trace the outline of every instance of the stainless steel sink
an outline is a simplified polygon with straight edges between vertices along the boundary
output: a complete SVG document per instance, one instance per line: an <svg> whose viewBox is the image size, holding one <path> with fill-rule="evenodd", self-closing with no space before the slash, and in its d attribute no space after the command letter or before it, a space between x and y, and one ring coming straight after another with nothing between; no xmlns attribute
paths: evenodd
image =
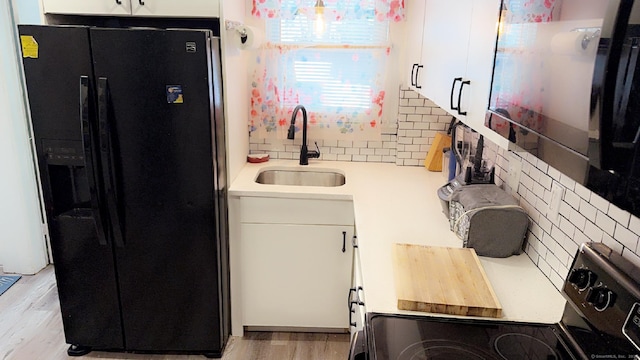
<svg viewBox="0 0 640 360"><path fill-rule="evenodd" d="M281 169L266 169L259 173L255 181L260 184L275 185L304 186L309 186L332 187L341 186L346 183L346 179L344 175L335 171L305 170L289 169L285 170Z"/></svg>

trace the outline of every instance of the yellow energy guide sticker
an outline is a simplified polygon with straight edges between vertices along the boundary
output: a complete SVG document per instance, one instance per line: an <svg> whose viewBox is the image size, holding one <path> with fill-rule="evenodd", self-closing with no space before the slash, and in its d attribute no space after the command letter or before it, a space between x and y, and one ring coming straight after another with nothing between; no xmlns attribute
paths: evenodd
<svg viewBox="0 0 640 360"><path fill-rule="evenodd" d="M27 35L21 35L20 37L22 49L23 58L31 58L38 59L38 54L39 46L37 42L33 36Z"/></svg>

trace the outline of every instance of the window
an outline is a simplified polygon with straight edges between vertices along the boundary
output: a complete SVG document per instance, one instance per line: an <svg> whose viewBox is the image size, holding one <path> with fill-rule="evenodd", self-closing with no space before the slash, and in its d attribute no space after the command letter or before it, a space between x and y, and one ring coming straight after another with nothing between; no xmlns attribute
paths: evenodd
<svg viewBox="0 0 640 360"><path fill-rule="evenodd" d="M317 31L318 17L314 8L315 1L280 0L279 5L267 6L254 4L254 15L265 18L267 43L256 56L251 103L251 131L259 136L276 135L284 139L293 108L300 103L309 111L309 123L315 136L328 139L378 138L385 95L386 66L390 50L388 36L391 13L397 17L399 10L390 3L401 5L400 1L378 0L324 0L324 32ZM378 9L386 5L386 13ZM391 7L397 10L390 13Z"/></svg>

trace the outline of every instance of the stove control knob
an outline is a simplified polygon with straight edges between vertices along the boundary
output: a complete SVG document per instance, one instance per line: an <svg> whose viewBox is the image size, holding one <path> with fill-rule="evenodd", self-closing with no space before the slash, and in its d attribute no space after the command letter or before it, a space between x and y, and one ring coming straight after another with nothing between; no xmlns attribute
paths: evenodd
<svg viewBox="0 0 640 360"><path fill-rule="evenodd" d="M611 290L605 287L599 286L590 289L587 295L587 302L593 305L594 309L599 312L601 312L612 306L614 303L616 298L616 294Z"/></svg>
<svg viewBox="0 0 640 360"><path fill-rule="evenodd" d="M598 276L590 270L586 269L573 269L570 274L568 280L575 287L581 292L594 285Z"/></svg>

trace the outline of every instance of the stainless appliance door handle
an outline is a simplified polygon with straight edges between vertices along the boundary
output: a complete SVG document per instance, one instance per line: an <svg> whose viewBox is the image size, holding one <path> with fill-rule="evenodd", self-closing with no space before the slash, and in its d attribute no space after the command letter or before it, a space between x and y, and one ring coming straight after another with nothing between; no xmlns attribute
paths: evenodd
<svg viewBox="0 0 640 360"><path fill-rule="evenodd" d="M463 92L463 89L465 85L470 85L471 82L468 79L467 81L463 81L461 84L458 95L458 100L457 107L456 109L459 115L467 115L467 112L465 111L461 111L461 100Z"/></svg>
<svg viewBox="0 0 640 360"><path fill-rule="evenodd" d="M452 110L459 110L459 107L454 107L454 99L453 101L454 95L454 91L456 82L461 81L462 81L462 77L456 77L458 78L454 78L451 88L450 99L450 106ZM459 106L459 103L458 104Z"/></svg>
<svg viewBox="0 0 640 360"><path fill-rule="evenodd" d="M89 111L89 77L84 75L80 77L80 96L79 100L80 114L80 120L82 144L85 170L89 187L91 202L91 210L96 228L97 239L100 245L107 246L107 237L104 226L100 207L101 201L101 194L96 182L96 166L94 154L94 146L92 132L92 126L90 122Z"/></svg>
<svg viewBox="0 0 640 360"><path fill-rule="evenodd" d="M114 161L113 143L111 133L112 132L108 108L110 101L109 97L108 80L104 77L98 78L98 109L99 137L102 171L108 211L112 230L113 238L117 247L125 247L122 231L121 223L118 209L117 194L117 176Z"/></svg>

